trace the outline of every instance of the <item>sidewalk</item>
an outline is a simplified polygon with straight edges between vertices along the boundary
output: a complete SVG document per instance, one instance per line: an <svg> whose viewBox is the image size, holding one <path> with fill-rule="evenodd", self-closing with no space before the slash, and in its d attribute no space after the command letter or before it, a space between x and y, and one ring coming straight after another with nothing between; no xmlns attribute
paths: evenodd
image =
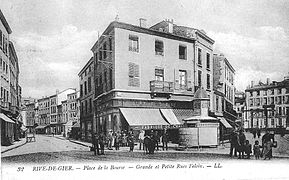
<svg viewBox="0 0 289 180"><path fill-rule="evenodd" d="M1 153L5 153L6 152L14 149L24 145L26 144L26 138L21 138L20 141L15 141L14 144L13 144L9 146L1 146Z"/></svg>
<svg viewBox="0 0 289 180"><path fill-rule="evenodd" d="M159 151L157 151L158 153L171 152L193 153L195 154L202 153L220 155L228 155L229 157L230 148L230 144L228 143L223 144L216 147L212 147L188 148L179 148L178 144L169 143L168 146L168 151L164 151L163 152L162 147L163 146L159 147ZM88 147L92 146L92 144L90 143L72 139L69 139L70 142L71 142ZM273 157L276 158L289 158L289 154L284 154L274 153L273 151ZM143 152L143 150L139 150L139 143L136 143L134 150L136 152ZM120 152L123 151L129 151L129 147L120 147ZM65 140L68 140L68 139L67 139L63 137L54 137ZM114 147L113 150L109 150L106 148L104 149L107 151L116 151ZM253 154L251 154L251 159L253 156Z"/></svg>

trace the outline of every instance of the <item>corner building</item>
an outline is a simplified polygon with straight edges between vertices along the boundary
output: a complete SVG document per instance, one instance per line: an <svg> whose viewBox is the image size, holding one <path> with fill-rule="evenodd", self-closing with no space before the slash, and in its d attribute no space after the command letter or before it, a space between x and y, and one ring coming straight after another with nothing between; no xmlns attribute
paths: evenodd
<svg viewBox="0 0 289 180"><path fill-rule="evenodd" d="M203 87L212 100L213 89L212 82L213 65L212 60L212 48L214 41L205 34L205 32L192 28L174 25L172 21L163 21L149 28L145 26L146 22L142 19L139 26L124 23L115 21L110 24L91 49L94 55L95 69L95 82L94 115L95 113L93 124L97 132L106 132L110 130L116 131L127 130L131 128L137 131L141 129L147 130L152 129L161 130L167 127L171 133L177 132L177 128L183 124L183 119L194 115L192 100L197 89ZM210 111L214 107L210 104Z"/></svg>

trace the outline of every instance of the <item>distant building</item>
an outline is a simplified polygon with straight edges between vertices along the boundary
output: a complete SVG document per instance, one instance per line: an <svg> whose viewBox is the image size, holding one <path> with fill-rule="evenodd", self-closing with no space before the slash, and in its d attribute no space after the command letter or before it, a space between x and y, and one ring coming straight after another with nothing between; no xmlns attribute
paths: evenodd
<svg viewBox="0 0 289 180"><path fill-rule="evenodd" d="M271 82L268 78L266 83L258 82L260 83L256 84L252 81L250 87L249 85L245 91L246 93L246 100L247 108L246 115L247 119L244 120L246 121L245 128L272 128L274 129L279 127L288 128L289 126L289 75L285 76L284 80L279 82L275 81Z"/></svg>
<svg viewBox="0 0 289 180"><path fill-rule="evenodd" d="M236 91L235 94L235 103L234 110L235 110L237 114L237 118L236 123L237 123L241 126L244 127L245 123L244 120L247 119L245 110L246 106L246 97L245 92Z"/></svg>
<svg viewBox="0 0 289 180"><path fill-rule="evenodd" d="M91 141L92 133L91 135L93 120L95 124L94 113L94 109L93 100L95 96L95 92L94 71L94 62L93 58L90 58L90 59L78 74L79 78L80 86L80 95L79 99L80 105L80 122L81 134L82 138L88 141ZM103 84L105 84L104 81Z"/></svg>

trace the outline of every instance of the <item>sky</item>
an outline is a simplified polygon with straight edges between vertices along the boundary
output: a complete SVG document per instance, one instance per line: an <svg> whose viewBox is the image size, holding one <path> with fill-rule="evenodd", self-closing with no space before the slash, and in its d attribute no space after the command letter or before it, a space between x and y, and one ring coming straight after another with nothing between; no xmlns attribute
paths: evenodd
<svg viewBox="0 0 289 180"><path fill-rule="evenodd" d="M97 38L99 33L101 34L109 24L118 15L119 21L135 25L139 25L139 18L147 18L147 25L151 26L165 19L173 19L175 24L204 30L215 41L214 48L214 53L223 53L232 65L236 71L235 82L237 90L244 90L252 80L257 84L260 80L264 82L267 78L278 81L282 80L289 71L289 1L285 0L210 0L150 0L144 1L126 0L20 0L0 0L0 7L13 31L10 37L15 46L20 65L20 84L22 88L22 96L38 98L54 94L56 89L63 90L67 88L79 86L78 73L93 54L90 50Z"/></svg>

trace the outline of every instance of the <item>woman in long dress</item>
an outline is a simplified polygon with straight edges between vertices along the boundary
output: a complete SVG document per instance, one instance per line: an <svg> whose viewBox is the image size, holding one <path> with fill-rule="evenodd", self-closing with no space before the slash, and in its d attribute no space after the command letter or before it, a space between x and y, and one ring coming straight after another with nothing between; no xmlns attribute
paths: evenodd
<svg viewBox="0 0 289 180"><path fill-rule="evenodd" d="M264 154L264 159L265 161L268 157L269 161L272 157L272 149L273 143L271 139L270 141L268 141L264 143L264 148L263 146L264 150L263 152Z"/></svg>

